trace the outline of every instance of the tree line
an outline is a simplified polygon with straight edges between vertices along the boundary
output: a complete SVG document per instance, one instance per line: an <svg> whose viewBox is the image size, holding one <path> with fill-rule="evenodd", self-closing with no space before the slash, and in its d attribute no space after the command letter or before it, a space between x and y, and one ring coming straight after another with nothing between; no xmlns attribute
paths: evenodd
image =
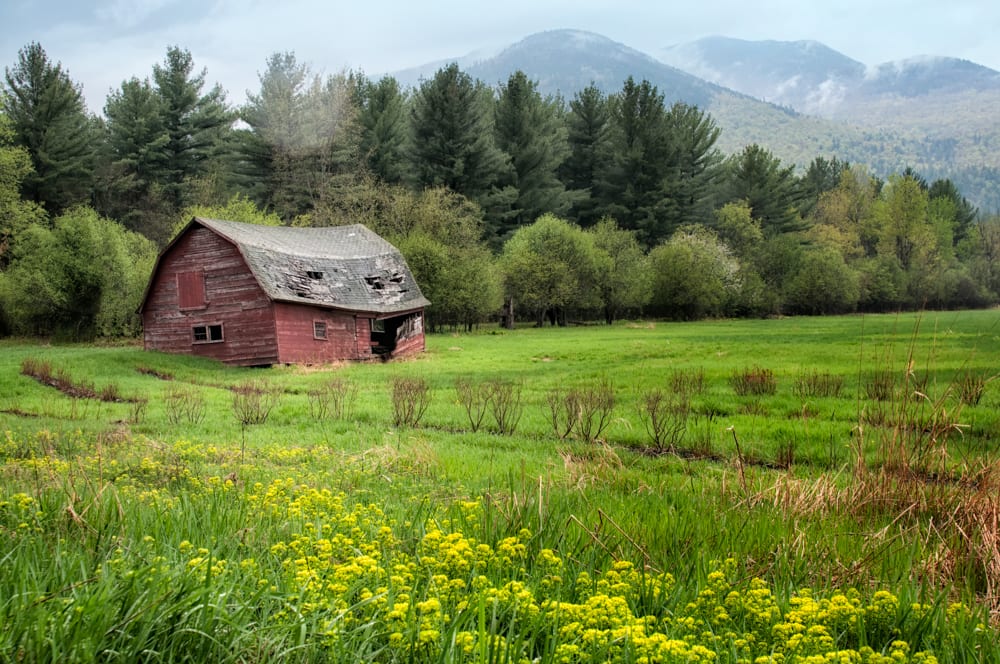
<svg viewBox="0 0 1000 664"><path fill-rule="evenodd" d="M683 319L993 305L1000 295L1000 218L981 216L949 179L927 182L910 169L883 179L833 156L818 156L800 170L754 143L729 156L715 147L721 131L709 114L683 103L667 105L655 85L630 78L612 95L590 85L568 99L541 95L535 82L519 71L494 86L473 79L453 63L412 89L403 89L392 76L374 80L354 71L322 76L287 51L269 56L244 104L234 107L187 50L172 46L146 76L128 79L108 94L100 117L87 113L78 83L36 43L30 43L5 71L0 114L0 334L133 335L139 331L134 313L157 252L194 213L259 223L313 226L364 223L399 246L432 304L427 316L431 329L476 325L505 313L540 324L649 315Z"/></svg>

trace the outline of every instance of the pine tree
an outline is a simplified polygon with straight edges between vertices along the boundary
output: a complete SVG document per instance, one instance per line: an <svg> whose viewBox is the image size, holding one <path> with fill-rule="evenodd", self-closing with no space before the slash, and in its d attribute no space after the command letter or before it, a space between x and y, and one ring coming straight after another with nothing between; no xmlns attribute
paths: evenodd
<svg viewBox="0 0 1000 664"><path fill-rule="evenodd" d="M338 184L335 180L355 171L358 164L358 142L357 117L352 98L352 83L343 73L325 79L313 74L307 64L298 62L293 52L274 53L267 61L267 69L259 75L260 93L248 95L248 102L241 110L241 117L251 127L249 132L239 132L242 156L247 172L256 172L258 185L250 194L260 206L274 211L286 222L311 214L332 194Z"/></svg>
<svg viewBox="0 0 1000 664"><path fill-rule="evenodd" d="M618 219L623 228L638 231L642 240L648 245L666 236L668 208L664 187L668 166L669 139L665 121L666 111L661 93L647 80L637 83L629 76L617 98L612 114L614 130L612 163L603 181L598 183L600 206L602 213Z"/></svg>
<svg viewBox="0 0 1000 664"><path fill-rule="evenodd" d="M22 192L28 200L44 204L51 213L57 213L72 205L86 201L90 198L96 138L94 121L87 115L80 89L58 63L52 64L41 45L34 42L20 50L17 65L6 69L4 94L0 94L0 107L11 121L15 144L26 148L31 158L33 171L26 175L22 183Z"/></svg>
<svg viewBox="0 0 1000 664"><path fill-rule="evenodd" d="M413 183L419 187L444 186L473 200L486 209L502 209L512 201L516 192L502 191L497 187L498 180L510 167L508 157L495 146L492 111L493 100L490 91L461 70L454 63L436 72L434 77L424 82L416 93L411 106L411 144L409 162Z"/></svg>
<svg viewBox="0 0 1000 664"><path fill-rule="evenodd" d="M162 103L162 116L168 139L165 149L164 184L169 201L178 210L192 202L192 180L209 176L225 158L225 148L229 145L226 135L233 118L226 105L224 91L217 84L203 95L202 90L205 84L206 70L194 74L194 61L190 52L174 46L168 48L164 62L153 66L153 81Z"/></svg>
<svg viewBox="0 0 1000 664"><path fill-rule="evenodd" d="M578 219L581 226L588 227L600 218L596 188L603 175L611 150L610 102L595 85L591 84L577 94L570 103L569 111L565 117L568 134L567 138L570 149L570 153L560 169L560 176L567 190L580 192L571 210L571 215Z"/></svg>
<svg viewBox="0 0 1000 664"><path fill-rule="evenodd" d="M784 233L804 230L807 226L798 213L797 206L801 196L794 173L794 166L783 166L780 160L765 148L752 143L737 154L732 156L728 162L728 193L727 202L744 201L750 206L753 218L759 221L764 234Z"/></svg>
<svg viewBox="0 0 1000 664"><path fill-rule="evenodd" d="M696 107L676 102L665 115L667 138L667 164L664 188L668 206L664 227L659 238L664 238L681 226L704 222L711 219L717 182L721 174L722 157L715 146L721 131L711 118Z"/></svg>
<svg viewBox="0 0 1000 664"><path fill-rule="evenodd" d="M375 83L362 77L357 82L357 102L361 135L360 144L361 155L368 170L388 184L400 183L405 177L405 157L408 134L406 98L400 89L396 78L385 76Z"/></svg>
<svg viewBox="0 0 1000 664"><path fill-rule="evenodd" d="M169 143L169 136L165 123L162 99L149 81L133 78L123 82L120 88L109 95L104 109L106 136L103 165L100 171L97 193L97 205L99 212L123 223L127 228L141 233L161 245L165 243L168 237L173 210L164 197L168 156L166 150Z"/></svg>
<svg viewBox="0 0 1000 664"><path fill-rule="evenodd" d="M557 171L569 153L566 127L560 116L561 110L556 99L542 99L535 82L530 81L521 70L509 76L508 82L501 88L495 108L496 145L508 155L512 167L501 180L501 185L516 190L516 197L509 209L494 219L493 235L500 238L506 237L520 226L531 223L546 212L561 216L567 212L573 199L557 176Z"/></svg>
<svg viewBox="0 0 1000 664"><path fill-rule="evenodd" d="M955 184L949 178L935 180L927 191L932 202L935 199L945 199L953 205L954 217L953 241L955 246L968 237L980 211L963 196Z"/></svg>

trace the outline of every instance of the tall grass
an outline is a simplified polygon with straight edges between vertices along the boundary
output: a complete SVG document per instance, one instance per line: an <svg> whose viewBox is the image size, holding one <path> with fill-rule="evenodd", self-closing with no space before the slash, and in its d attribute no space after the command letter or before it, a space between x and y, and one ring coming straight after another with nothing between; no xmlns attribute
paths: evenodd
<svg viewBox="0 0 1000 664"><path fill-rule="evenodd" d="M723 606L734 621L724 626L705 590L722 599L767 589L783 617L809 603L804 598L856 597L864 630L838 630L834 638L844 649L867 644L889 655L895 638L949 661L997 660L988 612L997 597L996 468L992 454L997 424L996 397L988 380L975 404L961 397L962 375L988 372L1000 350L994 313L942 314L936 332L894 342L912 318L870 317L855 318L544 330L428 338L428 353L410 362L323 368L275 367L265 377L282 394L264 422L242 430L232 411L233 388L263 373L125 348L0 346L0 558L0 659L30 661L154 660L427 661L558 660L583 639L542 607L546 600L561 602L565 617L601 620L594 633L625 627L596 608L619 582L628 611L651 616L663 635L712 645L720 662L755 656L724 634L743 634L757 618L736 603ZM83 411L73 400L20 374L20 361L28 356L74 369L74 375L149 398L141 418L122 402ZM550 394L609 381L614 378L613 404L586 432L557 435L551 423ZM475 426L456 384L462 378L485 385L498 376L518 386L518 418L512 427L486 425L488 396L469 402L482 410ZM762 356L775 376L793 376L809 365L803 384L742 398L730 379ZM396 376L424 381L426 400L413 426L394 426L393 387ZM318 390L340 379L357 391L348 416L317 418ZM593 641L590 659L639 659L639 643ZM886 368L892 386L883 402L865 398L864 378L872 368ZM200 417L186 417L165 398L180 389L200 403ZM643 581L662 572L673 576L669 592ZM672 620L688 616L705 622L694 635ZM651 412L676 418L669 427L649 428ZM854 375L858 384L827 390L834 377ZM785 648L770 624L767 646ZM392 578L404 569L419 570L413 578ZM643 446L674 454L636 454Z"/></svg>

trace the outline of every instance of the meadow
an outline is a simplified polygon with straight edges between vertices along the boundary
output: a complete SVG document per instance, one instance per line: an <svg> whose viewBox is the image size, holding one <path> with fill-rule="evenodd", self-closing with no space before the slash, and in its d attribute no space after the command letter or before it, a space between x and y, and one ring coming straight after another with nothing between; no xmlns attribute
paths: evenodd
<svg viewBox="0 0 1000 664"><path fill-rule="evenodd" d="M235 368L196 358L145 352L135 345L64 345L8 340L0 346L0 661L769 662L999 662L996 621L1000 604L1000 427L998 373L1000 318L995 310L900 315L674 323L655 322L431 335L424 355L391 363Z"/></svg>

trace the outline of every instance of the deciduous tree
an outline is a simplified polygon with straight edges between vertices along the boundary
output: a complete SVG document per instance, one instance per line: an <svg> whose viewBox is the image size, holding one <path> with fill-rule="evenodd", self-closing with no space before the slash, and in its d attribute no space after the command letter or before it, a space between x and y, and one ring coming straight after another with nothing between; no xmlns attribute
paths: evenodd
<svg viewBox="0 0 1000 664"><path fill-rule="evenodd" d="M586 232L592 236L595 248L607 256L601 260L602 267L597 274L596 284L606 323L610 325L625 312L640 313L653 295L653 280L648 258L639 243L634 232L619 228L616 221L610 218L604 218Z"/></svg>

